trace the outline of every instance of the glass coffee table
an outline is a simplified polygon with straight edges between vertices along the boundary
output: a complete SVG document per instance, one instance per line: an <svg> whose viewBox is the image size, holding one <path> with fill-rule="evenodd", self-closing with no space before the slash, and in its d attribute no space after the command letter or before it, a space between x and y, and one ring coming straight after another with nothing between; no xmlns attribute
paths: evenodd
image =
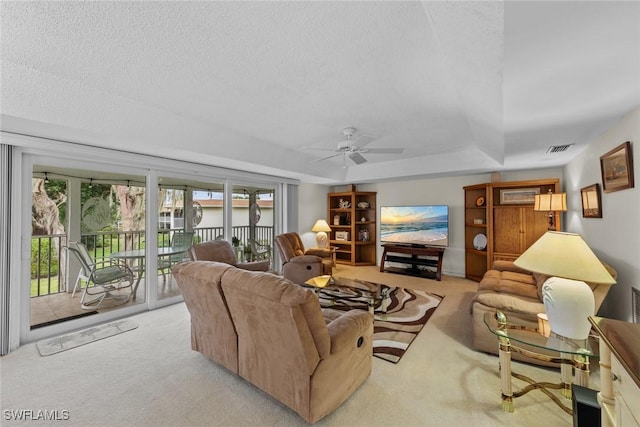
<svg viewBox="0 0 640 427"><path fill-rule="evenodd" d="M382 313L386 313L386 307L385 300L390 297L392 292L395 288L382 284L356 279L352 279L340 277L324 275L311 278L305 282L304 286L312 288L318 297L322 306L326 308L331 307L342 309L360 308L361 309L366 308L371 313L377 312Z"/></svg>
<svg viewBox="0 0 640 427"><path fill-rule="evenodd" d="M594 336L585 340L570 339L551 332L550 336L541 335L536 328L532 328L518 318L508 319L502 312L485 312L484 321L488 329L498 338L502 401L502 409L507 412L514 412L513 398L519 397L532 390L539 389L566 412L571 415L573 411L570 407L564 404L550 389L559 389L561 395L566 399L571 399L571 383L585 387L589 387L589 367L591 358L598 358L598 346ZM552 363L560 364L560 383L537 382L525 376L511 371L511 355L512 351L534 359ZM518 391L513 392L511 376L530 384Z"/></svg>

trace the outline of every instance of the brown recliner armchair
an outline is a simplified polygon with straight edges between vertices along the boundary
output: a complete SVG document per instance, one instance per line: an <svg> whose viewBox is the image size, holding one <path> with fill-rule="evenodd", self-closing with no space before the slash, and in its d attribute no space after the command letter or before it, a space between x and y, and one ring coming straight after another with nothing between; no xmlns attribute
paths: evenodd
<svg viewBox="0 0 640 427"><path fill-rule="evenodd" d="M192 245L187 251L190 259L194 261L213 261L225 263L242 269L256 271L270 271L270 259L252 262L238 262L233 248L229 242L225 240L215 240Z"/></svg>
<svg viewBox="0 0 640 427"><path fill-rule="evenodd" d="M280 255L283 277L297 284L302 284L312 277L323 275L331 275L334 264L333 257L331 251L326 249L313 248L305 251L304 245L298 233L292 232L279 235L275 237L275 243Z"/></svg>

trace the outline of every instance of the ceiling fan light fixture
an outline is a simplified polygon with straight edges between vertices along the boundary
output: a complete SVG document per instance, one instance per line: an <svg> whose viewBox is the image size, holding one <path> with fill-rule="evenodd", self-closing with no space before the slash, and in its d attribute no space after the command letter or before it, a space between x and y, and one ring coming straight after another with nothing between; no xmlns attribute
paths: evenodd
<svg viewBox="0 0 640 427"><path fill-rule="evenodd" d="M350 150L351 146L351 141L347 140L346 140L338 143L337 150L341 152L345 152Z"/></svg>

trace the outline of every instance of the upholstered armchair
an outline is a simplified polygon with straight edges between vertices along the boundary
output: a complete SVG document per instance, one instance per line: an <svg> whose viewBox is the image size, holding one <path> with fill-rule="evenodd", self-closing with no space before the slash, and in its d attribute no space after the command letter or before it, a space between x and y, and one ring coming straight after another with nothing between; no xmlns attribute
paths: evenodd
<svg viewBox="0 0 640 427"><path fill-rule="evenodd" d="M302 284L309 279L316 276L325 275L331 275L334 264L333 257L331 251L327 249L312 248L306 251L303 243L298 233L291 232L275 236L275 244L278 249L282 265L282 273L285 278L290 280L295 283Z"/></svg>
<svg viewBox="0 0 640 427"><path fill-rule="evenodd" d="M238 262L233 248L229 242L225 240L214 240L192 245L188 250L189 258L194 261L213 261L225 263L242 269L256 271L269 271L270 267L270 259L252 262Z"/></svg>

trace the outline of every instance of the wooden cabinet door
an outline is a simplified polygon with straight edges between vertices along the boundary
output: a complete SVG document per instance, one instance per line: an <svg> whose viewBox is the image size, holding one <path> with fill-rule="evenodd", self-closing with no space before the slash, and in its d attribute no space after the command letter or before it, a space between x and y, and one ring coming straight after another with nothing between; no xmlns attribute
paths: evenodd
<svg viewBox="0 0 640 427"><path fill-rule="evenodd" d="M523 208L522 214L524 219L523 226L523 244L520 253L524 252L528 248L540 238L544 234L545 234L548 228L548 213L544 212L536 211L530 208Z"/></svg>
<svg viewBox="0 0 640 427"><path fill-rule="evenodd" d="M528 248L546 232L548 227L548 214L544 212L534 211L532 207L494 207L494 245L493 252L500 254L512 254L514 259Z"/></svg>
<svg viewBox="0 0 640 427"><path fill-rule="evenodd" d="M520 252L522 236L520 208L516 207L495 207L493 211L493 232L494 236L493 241L493 252L516 254Z"/></svg>

